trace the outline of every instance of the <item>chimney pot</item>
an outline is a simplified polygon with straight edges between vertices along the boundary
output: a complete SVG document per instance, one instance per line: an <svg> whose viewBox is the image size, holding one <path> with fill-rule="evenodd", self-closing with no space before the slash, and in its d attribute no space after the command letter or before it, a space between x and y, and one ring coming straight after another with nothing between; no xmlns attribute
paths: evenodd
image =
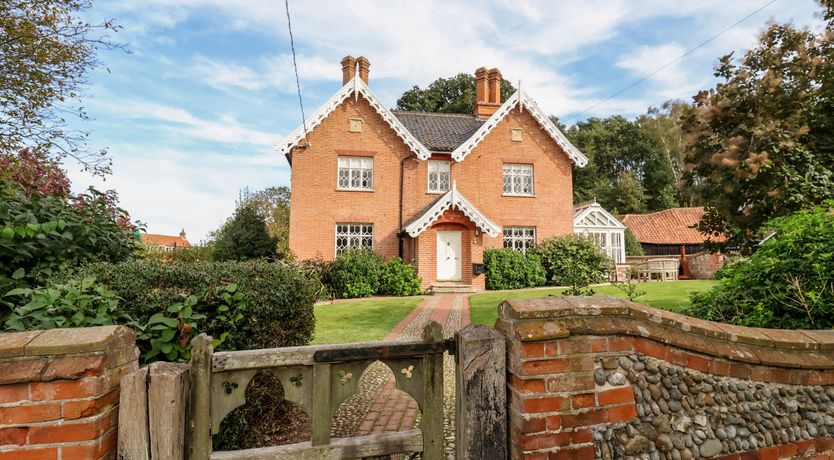
<svg viewBox="0 0 834 460"><path fill-rule="evenodd" d="M496 112L500 105L500 93L501 73L496 69L487 70L485 67L480 67L475 71L476 83L476 103L473 112L479 118L484 119L489 117Z"/></svg>
<svg viewBox="0 0 834 460"><path fill-rule="evenodd" d="M343 85L346 84L354 78L356 70L356 59L349 55L344 57L341 61L342 70L343 76Z"/></svg>
<svg viewBox="0 0 834 460"><path fill-rule="evenodd" d="M361 80L366 84L368 84L370 63L368 59L363 56L359 56L357 60L359 64L359 75Z"/></svg>

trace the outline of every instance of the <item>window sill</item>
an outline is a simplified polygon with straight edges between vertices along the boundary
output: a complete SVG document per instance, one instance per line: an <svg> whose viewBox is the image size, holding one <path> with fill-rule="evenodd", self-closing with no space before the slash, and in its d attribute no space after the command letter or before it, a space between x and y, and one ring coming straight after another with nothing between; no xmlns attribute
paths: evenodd
<svg viewBox="0 0 834 460"><path fill-rule="evenodd" d="M358 192L371 193L375 191L374 189L350 189L338 188L334 191L341 192Z"/></svg>
<svg viewBox="0 0 834 460"><path fill-rule="evenodd" d="M427 191L426 194L431 195L442 195L448 192L448 190L444 191Z"/></svg>
<svg viewBox="0 0 834 460"><path fill-rule="evenodd" d="M511 194L504 193L503 192L502 197L524 198L536 198L535 194L530 195L520 194Z"/></svg>

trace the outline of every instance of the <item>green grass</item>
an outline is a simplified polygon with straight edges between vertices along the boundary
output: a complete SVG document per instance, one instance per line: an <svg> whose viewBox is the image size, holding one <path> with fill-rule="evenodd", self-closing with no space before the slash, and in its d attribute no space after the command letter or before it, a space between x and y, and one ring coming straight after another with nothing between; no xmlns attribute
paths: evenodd
<svg viewBox="0 0 834 460"><path fill-rule="evenodd" d="M313 340L311 345L366 341L382 339L386 335L424 299L417 297L408 297L399 299L371 299L358 301L342 302L316 306L314 312L316 319L316 326Z"/></svg>
<svg viewBox="0 0 834 460"><path fill-rule="evenodd" d="M647 293L634 301L657 308L673 311L679 311L690 306L690 293L706 291L718 283L711 280L690 280L686 281L642 283L638 285L640 290ZM492 327L497 319L497 307L503 301L508 299L546 297L550 295L560 295L564 288L554 288L550 289L535 289L479 294L470 297L471 322ZM626 298L626 295L615 286L609 285L594 287L595 295L599 295Z"/></svg>

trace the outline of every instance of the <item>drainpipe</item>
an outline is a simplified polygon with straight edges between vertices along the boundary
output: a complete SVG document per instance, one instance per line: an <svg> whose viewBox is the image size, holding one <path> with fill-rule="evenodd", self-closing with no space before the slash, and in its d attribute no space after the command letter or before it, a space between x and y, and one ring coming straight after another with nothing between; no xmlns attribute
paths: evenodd
<svg viewBox="0 0 834 460"><path fill-rule="evenodd" d="M404 185L404 166L406 161L412 158L416 158L416 155L412 153L401 161L400 168L399 199L399 212L398 253L400 258L402 259L404 254L404 241L405 235L403 225L404 225L403 218Z"/></svg>

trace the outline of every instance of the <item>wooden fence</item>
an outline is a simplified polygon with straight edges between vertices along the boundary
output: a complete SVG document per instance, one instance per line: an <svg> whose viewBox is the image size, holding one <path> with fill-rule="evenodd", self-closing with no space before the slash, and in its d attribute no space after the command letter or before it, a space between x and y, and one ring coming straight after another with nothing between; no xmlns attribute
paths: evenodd
<svg viewBox="0 0 834 460"><path fill-rule="evenodd" d="M456 458L507 458L507 435L504 339L499 333L482 326L469 326L452 339L443 340L440 326L432 321L423 329L423 339L418 341L387 341L225 352L213 352L210 337L203 334L194 339L190 364L155 364L125 378L122 388L122 412L120 418L119 459L131 460L187 458L191 460L328 459L375 457L407 452L420 452L424 460L444 459L443 354L448 352L456 355ZM236 408L245 404L246 388L257 373L271 372L282 384L285 398L300 405L310 416L312 433L310 442L235 451L212 452L211 436L220 432L222 420ZM420 429L347 438L330 438L332 417L341 404L359 391L359 377L375 361L381 361L393 371L397 388L413 397L421 410Z"/></svg>

